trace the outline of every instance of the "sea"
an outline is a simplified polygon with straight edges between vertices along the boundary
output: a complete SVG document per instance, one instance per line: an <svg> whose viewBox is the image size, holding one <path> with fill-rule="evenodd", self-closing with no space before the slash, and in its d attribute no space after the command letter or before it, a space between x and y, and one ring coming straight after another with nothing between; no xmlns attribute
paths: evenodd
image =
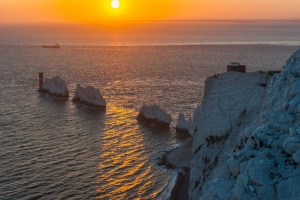
<svg viewBox="0 0 300 200"><path fill-rule="evenodd" d="M179 113L183 112L187 118L193 115L195 108L201 103L206 77L225 72L228 62L236 61L246 65L248 72L263 70L281 70L288 58L300 46L300 21L162 21L160 22L129 22L125 25L121 23L57 24L42 23L32 24L0 24L0 199L165 199L173 176L173 172L157 164L160 155L165 151L181 144L187 137L176 133L175 128ZM140 107L145 104L156 104L172 115L172 122L169 129L161 129L153 125L141 124L136 120ZM107 102L107 110L99 110L71 102L77 83L86 86L93 86L99 89ZM69 101L38 93L38 72L43 72L45 78L58 75L64 79L68 86L70 93ZM60 49L45 49L42 45L51 45L60 44Z"/></svg>

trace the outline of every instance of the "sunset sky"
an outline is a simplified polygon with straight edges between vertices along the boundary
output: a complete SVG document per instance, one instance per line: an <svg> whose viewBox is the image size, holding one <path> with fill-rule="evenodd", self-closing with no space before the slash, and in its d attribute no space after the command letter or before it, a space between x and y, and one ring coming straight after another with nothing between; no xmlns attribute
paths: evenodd
<svg viewBox="0 0 300 200"><path fill-rule="evenodd" d="M27 23L34 22L83 22L87 21L138 20L164 20L187 19L276 19L300 19L300 11L299 13L300 4L300 0L208 0L119 0L120 7L115 9L111 7L111 0L0 0L0 23L16 23L23 22Z"/></svg>

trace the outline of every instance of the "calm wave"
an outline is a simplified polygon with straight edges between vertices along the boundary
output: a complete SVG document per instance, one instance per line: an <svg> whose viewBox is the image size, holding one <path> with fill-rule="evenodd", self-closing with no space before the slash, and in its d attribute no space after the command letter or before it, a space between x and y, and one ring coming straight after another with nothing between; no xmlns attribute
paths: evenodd
<svg viewBox="0 0 300 200"><path fill-rule="evenodd" d="M212 44L221 44L225 45L232 44L261 44L284 45L290 45L292 46L299 45L300 22L214 22L203 22L199 21L189 22L166 22L157 23L151 22L147 22L110 23L97 23L86 25L61 24L57 25L53 24L34 24L12 25L0 25L0 45L34 45L53 44L58 43L64 46L68 45L91 46L130 46L153 45L189 45Z"/></svg>

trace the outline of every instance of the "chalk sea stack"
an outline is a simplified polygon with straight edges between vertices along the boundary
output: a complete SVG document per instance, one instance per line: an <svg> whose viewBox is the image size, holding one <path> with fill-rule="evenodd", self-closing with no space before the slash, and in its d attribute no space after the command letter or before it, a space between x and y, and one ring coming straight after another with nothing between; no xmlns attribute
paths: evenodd
<svg viewBox="0 0 300 200"><path fill-rule="evenodd" d="M194 123L192 119L190 118L187 120L186 121L185 117L183 113L180 113L178 117L178 121L176 127L176 132L179 133L180 133L188 135L192 135L194 130Z"/></svg>
<svg viewBox="0 0 300 200"><path fill-rule="evenodd" d="M61 98L69 98L69 92L66 84L62 78L58 76L55 76L51 78L46 78L43 83L43 88L42 86L41 92L46 93L53 96Z"/></svg>
<svg viewBox="0 0 300 200"><path fill-rule="evenodd" d="M141 108L138 116L138 120L143 122L152 123L159 125L162 125L169 126L171 122L171 115L168 114L162 109L156 105L143 105L142 108Z"/></svg>
<svg viewBox="0 0 300 200"><path fill-rule="evenodd" d="M79 84L77 84L76 89L75 95L73 99L74 102L76 102L93 107L100 108L105 108L106 106L106 101L101 94L99 90L91 86L83 87Z"/></svg>

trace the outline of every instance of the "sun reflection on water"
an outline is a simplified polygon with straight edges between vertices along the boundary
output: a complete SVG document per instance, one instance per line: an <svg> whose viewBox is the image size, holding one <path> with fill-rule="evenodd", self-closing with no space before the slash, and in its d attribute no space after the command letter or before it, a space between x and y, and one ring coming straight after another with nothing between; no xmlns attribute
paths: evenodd
<svg viewBox="0 0 300 200"><path fill-rule="evenodd" d="M102 150L103 152L100 157L99 172L99 177L98 181L100 186L97 188L98 199L108 198L127 199L131 199L134 197L139 199L143 198L148 189L154 184L151 180L152 174L152 166L148 164L149 158L145 154L145 147L143 141L143 137L139 130L139 126L135 118L131 117L137 114L133 109L125 109L121 106L116 106L110 105L110 106L107 112L107 116L115 116L106 118L103 139ZM136 193L128 192L134 189L136 189Z"/></svg>

